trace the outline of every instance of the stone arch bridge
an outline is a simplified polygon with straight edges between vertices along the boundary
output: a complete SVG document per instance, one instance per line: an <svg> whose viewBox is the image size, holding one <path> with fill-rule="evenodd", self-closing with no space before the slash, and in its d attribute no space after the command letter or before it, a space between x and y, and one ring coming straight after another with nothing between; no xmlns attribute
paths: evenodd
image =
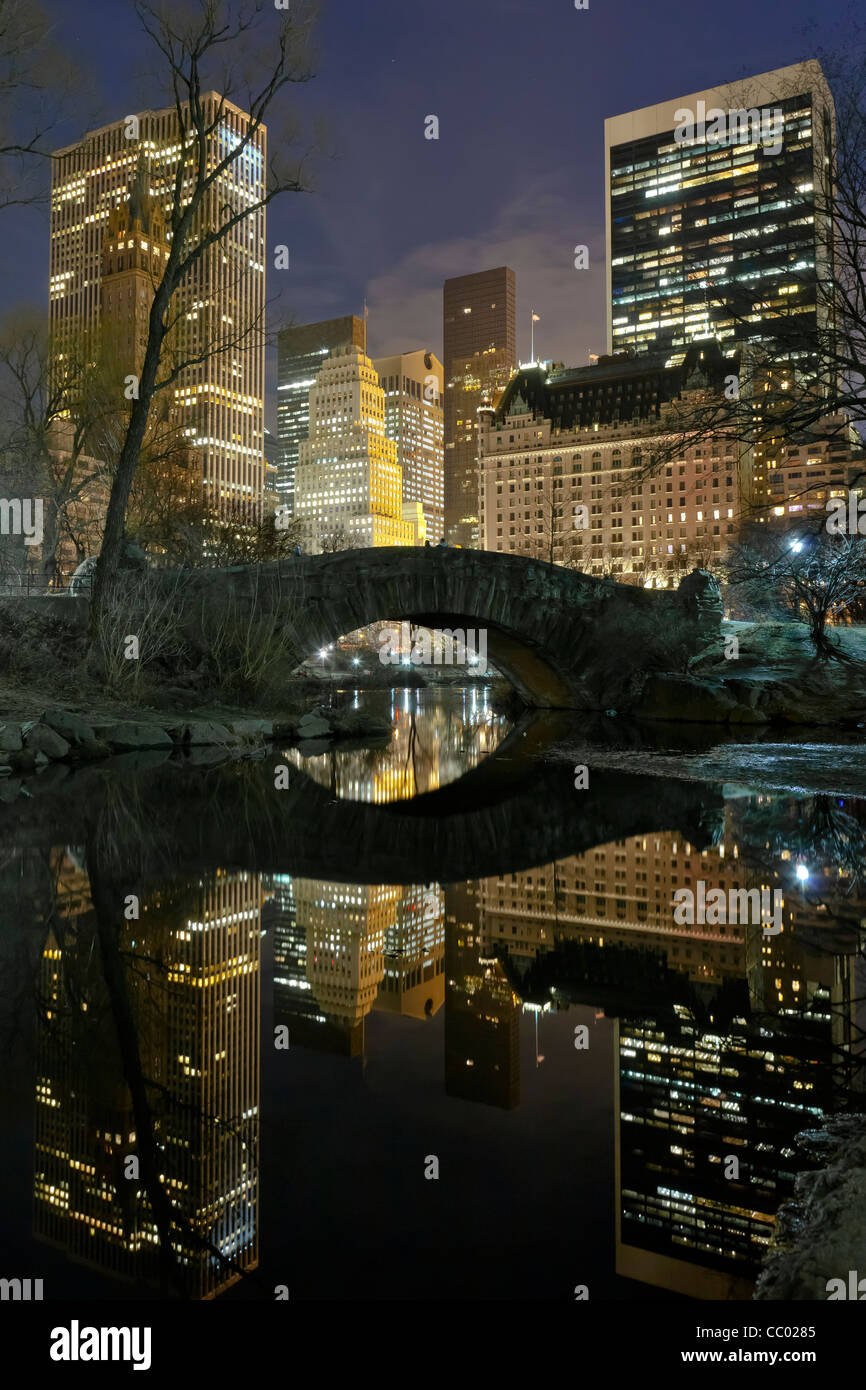
<svg viewBox="0 0 866 1390"><path fill-rule="evenodd" d="M179 582L192 599L223 606L232 596L259 612L282 614L301 659L350 632L381 620L406 621L433 629L485 629L487 657L529 703L535 707L602 709L612 706L628 708L640 691L643 672L681 666L685 656L699 652L719 634L722 610L717 584L706 572L694 570L675 590L648 590L515 555L447 547L396 547L346 551L328 555L292 557L259 565L181 573ZM166 572L166 578L178 583L178 572Z"/></svg>

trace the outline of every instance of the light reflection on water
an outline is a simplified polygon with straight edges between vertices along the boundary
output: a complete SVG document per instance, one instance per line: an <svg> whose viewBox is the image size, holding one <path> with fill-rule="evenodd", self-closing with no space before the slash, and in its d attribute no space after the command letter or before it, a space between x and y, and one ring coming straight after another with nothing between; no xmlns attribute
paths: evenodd
<svg viewBox="0 0 866 1390"><path fill-rule="evenodd" d="M303 747L287 750L287 759L321 785L330 787L336 797L379 804L408 798L444 787L475 767L499 746L511 727L509 720L491 706L491 687L475 686L450 692L409 688L391 690L384 706L392 723L392 734L386 748L336 749L306 754ZM352 699L352 709L376 708L377 700L364 700L357 690Z"/></svg>
<svg viewBox="0 0 866 1390"><path fill-rule="evenodd" d="M110 1298L143 1286L153 1295L271 1297L278 1282L300 1297L357 1297L357 1233L376 1231L375 1257L363 1266L369 1297L558 1297L579 1276L599 1298L659 1295L722 1297L749 1289L797 1172L808 1164L794 1137L827 1113L862 1104L866 985L862 960L866 805L843 795L799 797L738 786L714 837L672 826L661 782L634 783L647 831L615 839L601 832L554 860L453 883L356 883L250 868L238 854L225 868L192 870L181 861L158 884L123 881L92 827L76 847L27 839L0 862L3 960L4 1131L27 1159L12 1169L0 1200L22 1277L51 1275L51 1297L74 1298L84 1287ZM383 804L444 787L494 754L511 727L481 686L461 691L394 690L383 699L394 725L387 748L294 756L293 762L340 799ZM670 908L675 891L703 880L707 890L779 885L785 896L783 933L767 940L757 924L717 921L675 926ZM157 1265L160 1231L149 1186L124 1181L124 1157L149 1142L185 1222L173 1234L174 1287ZM444 1220L418 1194L427 1154L441 1156ZM157 837L155 821L116 818L111 834ZM503 803L477 812L489 840ZM254 798L243 806L251 846L258 840ZM139 916L127 919L118 906L136 892ZM215 782L215 796L238 796L230 780ZM369 820L395 812L339 808ZM355 708L373 708L378 697L354 694ZM583 796L592 815L594 772ZM145 1083L133 1099L130 1075Z"/></svg>

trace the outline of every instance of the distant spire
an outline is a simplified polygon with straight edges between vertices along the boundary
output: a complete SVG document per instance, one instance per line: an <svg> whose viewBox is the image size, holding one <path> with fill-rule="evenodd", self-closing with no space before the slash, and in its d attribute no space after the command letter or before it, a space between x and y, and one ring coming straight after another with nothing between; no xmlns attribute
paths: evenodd
<svg viewBox="0 0 866 1390"><path fill-rule="evenodd" d="M134 179L131 187L129 201L129 217L131 222L137 218L141 223L143 230L149 230L150 218L150 185L149 170L145 153L141 151L137 161Z"/></svg>

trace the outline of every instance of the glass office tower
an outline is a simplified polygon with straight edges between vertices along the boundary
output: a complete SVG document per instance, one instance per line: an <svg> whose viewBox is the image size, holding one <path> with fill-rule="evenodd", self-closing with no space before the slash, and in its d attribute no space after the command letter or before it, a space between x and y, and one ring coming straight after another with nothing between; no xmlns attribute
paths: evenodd
<svg viewBox="0 0 866 1390"><path fill-rule="evenodd" d="M832 153L835 126L832 98L818 62L808 61L743 81L611 117L605 121L608 351L662 351L674 357L696 340L716 336L731 353L745 341L805 364L824 320L815 281L832 276L827 221L820 198Z"/></svg>

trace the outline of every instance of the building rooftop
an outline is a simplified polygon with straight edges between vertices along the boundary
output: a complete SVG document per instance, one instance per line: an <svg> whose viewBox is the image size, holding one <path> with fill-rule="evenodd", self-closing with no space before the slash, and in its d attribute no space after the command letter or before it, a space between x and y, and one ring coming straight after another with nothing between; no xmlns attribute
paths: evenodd
<svg viewBox="0 0 866 1390"><path fill-rule="evenodd" d="M596 365L577 368L558 368L549 372L539 365L520 369L510 381L494 415L496 427L502 427L508 417L527 413L551 420L554 429L572 429L658 417L661 405L680 396L688 387L714 386L720 389L726 376L737 372L738 358L724 356L717 342L697 343L673 358L663 352L639 356L624 354L600 357Z"/></svg>

